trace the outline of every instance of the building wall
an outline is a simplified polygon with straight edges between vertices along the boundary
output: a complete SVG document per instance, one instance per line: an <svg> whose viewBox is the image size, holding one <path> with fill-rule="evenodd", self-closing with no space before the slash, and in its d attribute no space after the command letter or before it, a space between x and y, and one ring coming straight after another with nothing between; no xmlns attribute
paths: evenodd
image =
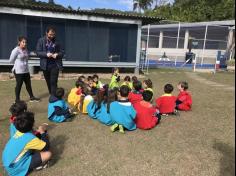
<svg viewBox="0 0 236 176"><path fill-rule="evenodd" d="M28 48L31 53L35 51L37 41L40 37L44 36L47 26L51 25L55 26L57 33L57 37L66 53L64 59L68 61L76 61L99 62L106 62L109 60L109 56L114 55L120 56L115 61L128 62L136 62L137 42L138 25L134 24L111 23L107 22L86 21L78 20L61 19L40 17L8 14L0 13L0 59L8 59L11 51L17 45L17 37L21 35L28 37Z"/></svg>

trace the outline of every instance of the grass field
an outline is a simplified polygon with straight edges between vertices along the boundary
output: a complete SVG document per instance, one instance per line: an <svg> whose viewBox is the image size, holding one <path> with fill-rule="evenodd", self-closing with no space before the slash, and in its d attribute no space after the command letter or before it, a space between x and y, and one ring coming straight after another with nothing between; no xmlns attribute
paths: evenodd
<svg viewBox="0 0 236 176"><path fill-rule="evenodd" d="M124 135L117 133L111 133L109 128L83 115L79 115L74 121L61 124L53 124L47 121L47 103L48 97L45 81L33 81L33 88L35 95L42 98L42 103L28 103L29 110L35 112L36 126L44 122L50 123L49 132L53 157L50 168L30 174L34 176L50 176L54 175L61 176L114 176L118 175L131 176L228 176L235 175L235 103L234 98L235 94L235 90L227 89L228 86L235 87L234 81L235 77L234 73L204 74L172 70L150 70L150 74L146 77L150 77L154 84L155 96L160 96L163 92L163 86L167 83L171 83L176 86L180 80L185 80L189 82L190 88L193 98L193 108L191 112L181 112L179 117L171 116L163 119L160 125L152 130L148 131L137 130L132 132L128 132ZM0 82L0 151L2 151L9 135L8 128L9 108L14 99L14 91L15 81ZM225 85L222 87L206 84L194 79L192 75L199 77ZM63 87L68 91L74 86L74 80L68 81L60 81L59 85ZM22 97L25 101L28 98L23 87ZM3 175L3 171L0 167L0 175ZM176 88L173 94L178 95Z"/></svg>

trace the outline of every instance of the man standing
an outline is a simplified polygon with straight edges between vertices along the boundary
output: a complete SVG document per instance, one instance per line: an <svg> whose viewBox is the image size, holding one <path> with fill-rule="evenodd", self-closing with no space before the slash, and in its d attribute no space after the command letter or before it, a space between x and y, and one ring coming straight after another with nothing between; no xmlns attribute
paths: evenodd
<svg viewBox="0 0 236 176"><path fill-rule="evenodd" d="M46 36L43 37L39 39L37 44L36 51L37 55L40 59L40 67L43 71L44 77L46 81L49 92L51 95L55 95L58 80L59 72L63 68L62 59L64 55L64 53L61 49L59 43L57 43L56 38L56 30L52 27L48 27L46 31Z"/></svg>

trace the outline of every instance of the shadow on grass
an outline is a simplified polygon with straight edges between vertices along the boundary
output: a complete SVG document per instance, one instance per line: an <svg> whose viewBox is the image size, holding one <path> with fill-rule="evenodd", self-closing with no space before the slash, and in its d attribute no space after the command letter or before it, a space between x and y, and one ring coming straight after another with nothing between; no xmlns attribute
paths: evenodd
<svg viewBox="0 0 236 176"><path fill-rule="evenodd" d="M55 165L61 158L61 156L63 153L65 146L65 144L68 139L65 135L59 135L53 138L52 139L50 142L51 150L53 154L52 161L51 159L50 166L51 166Z"/></svg>
<svg viewBox="0 0 236 176"><path fill-rule="evenodd" d="M49 93L47 92L40 94L37 96L41 99L45 98L49 98Z"/></svg>
<svg viewBox="0 0 236 176"><path fill-rule="evenodd" d="M220 160L220 172L219 176L231 176L235 175L235 149L227 144L219 142L215 142L215 145L214 143L213 148L219 151L223 155L221 159Z"/></svg>

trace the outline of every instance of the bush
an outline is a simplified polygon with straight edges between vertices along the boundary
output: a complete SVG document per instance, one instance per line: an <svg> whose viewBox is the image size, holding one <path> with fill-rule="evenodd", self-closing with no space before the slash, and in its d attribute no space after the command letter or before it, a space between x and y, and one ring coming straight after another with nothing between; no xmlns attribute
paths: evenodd
<svg viewBox="0 0 236 176"><path fill-rule="evenodd" d="M232 60L228 60L227 62L227 66L235 66L235 60L233 58Z"/></svg>

